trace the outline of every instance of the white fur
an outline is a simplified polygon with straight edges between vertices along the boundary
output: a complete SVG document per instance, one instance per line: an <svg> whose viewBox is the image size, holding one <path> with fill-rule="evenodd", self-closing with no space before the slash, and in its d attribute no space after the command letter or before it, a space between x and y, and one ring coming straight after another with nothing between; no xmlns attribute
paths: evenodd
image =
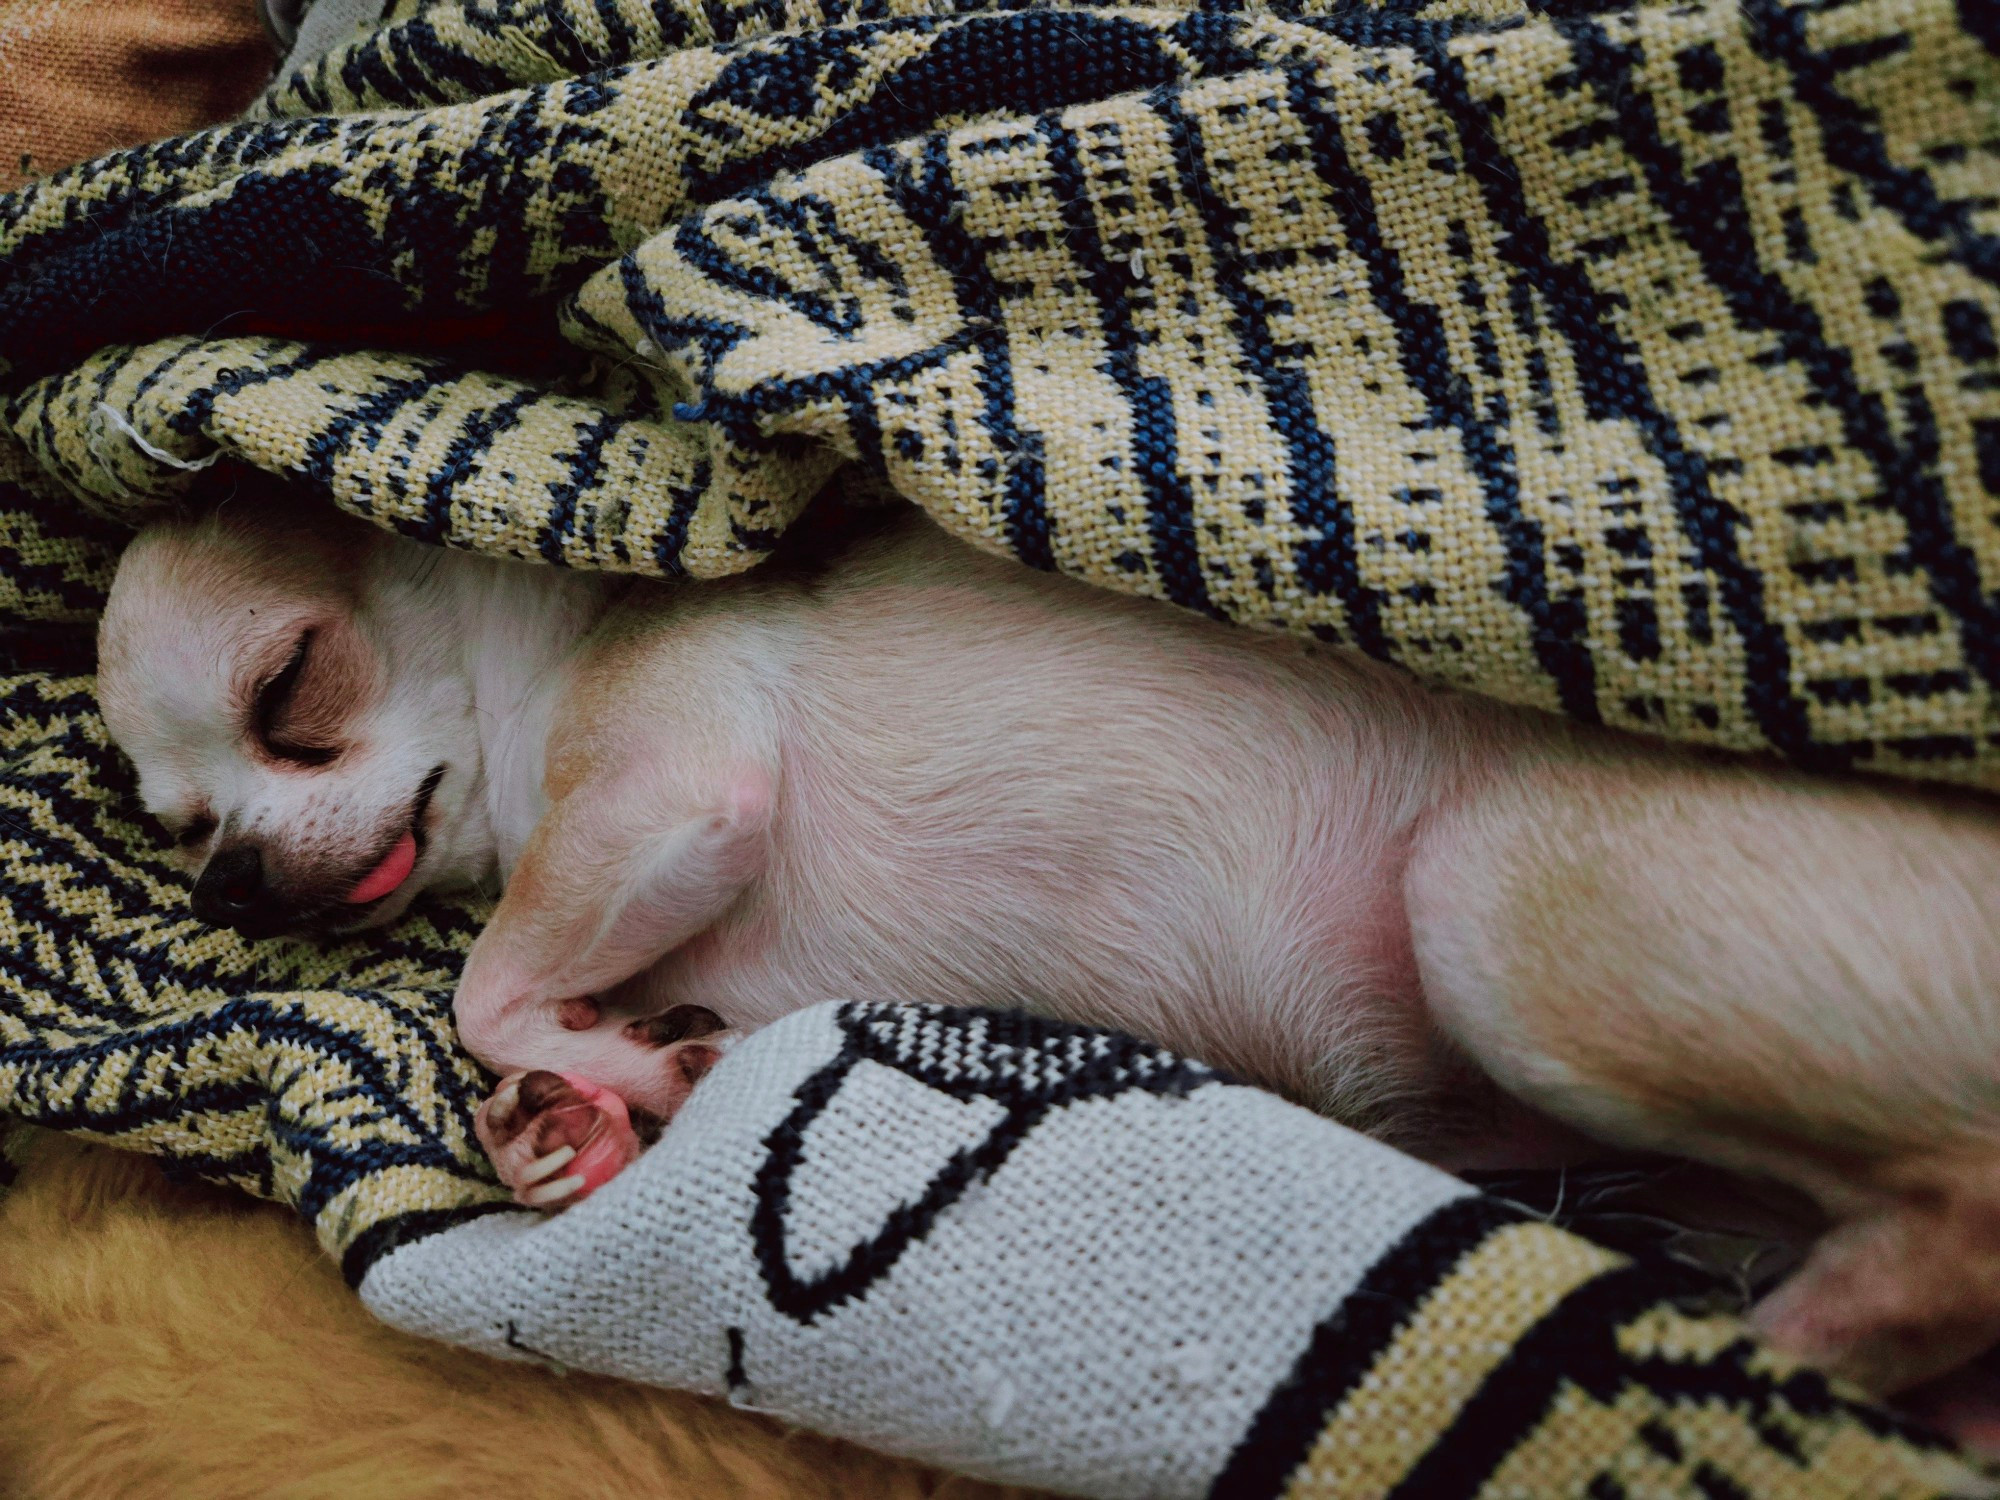
<svg viewBox="0 0 2000 1500"><path fill-rule="evenodd" d="M365 550L350 602L312 586L332 582L307 552L297 559L309 575L282 589L245 588L216 555L238 559L231 518L213 517L194 526L157 528L134 541L124 568L128 578L155 570L169 595L193 587L201 604L165 619L132 617L130 592L115 590L102 629L104 713L114 739L133 750L143 804L177 833L200 813L213 818L216 832L187 851L194 868L224 840L253 840L291 863L345 862L354 878L434 766L447 768L431 804L427 850L409 882L361 923L344 924L336 911L328 925L383 925L398 918L422 888L491 883L524 842L541 811L540 780L548 701L562 686L554 669L598 618L616 587L597 576L563 573L390 539ZM248 752L240 715L222 710L251 645L290 639L332 610L348 618L378 665L378 688L350 716L350 747L333 766L305 773Z"/></svg>

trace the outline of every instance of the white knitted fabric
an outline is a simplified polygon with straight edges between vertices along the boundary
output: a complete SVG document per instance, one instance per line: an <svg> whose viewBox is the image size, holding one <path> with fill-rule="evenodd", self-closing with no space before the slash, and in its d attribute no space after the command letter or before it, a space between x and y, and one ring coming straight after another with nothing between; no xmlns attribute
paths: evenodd
<svg viewBox="0 0 2000 1500"><path fill-rule="evenodd" d="M471 1347L719 1395L819 1431L992 1478L1096 1497L1203 1496L1316 1328L1411 1227L1469 1191L1462 1183L1301 1109L1128 1039L1027 1020L921 1007L822 1005L746 1039L707 1077L658 1145L593 1198L552 1220L512 1212L477 1219L388 1252L364 1277L361 1295L390 1324Z"/></svg>
<svg viewBox="0 0 2000 1500"><path fill-rule="evenodd" d="M274 91L288 87L300 73L335 47L379 23L385 9L385 0L307 0L294 40L278 70L272 86Z"/></svg>

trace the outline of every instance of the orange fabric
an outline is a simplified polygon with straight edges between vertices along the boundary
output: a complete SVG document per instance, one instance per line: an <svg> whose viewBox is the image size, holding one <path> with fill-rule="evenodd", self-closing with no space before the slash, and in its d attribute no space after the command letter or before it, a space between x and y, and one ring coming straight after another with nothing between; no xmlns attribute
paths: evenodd
<svg viewBox="0 0 2000 1500"><path fill-rule="evenodd" d="M274 71L274 55L250 0L0 0L0 191L95 155L224 121L247 106Z"/></svg>
<svg viewBox="0 0 2000 1500"><path fill-rule="evenodd" d="M686 1395L497 1360L397 1333L369 1316L294 1214L231 1192L167 1183L158 1161L36 1131L22 1156L20 1182L0 1194L0 1495L9 1500L448 1500L494 1496L644 1497L648 1500L1035 1500L1030 1494L936 1474Z"/></svg>

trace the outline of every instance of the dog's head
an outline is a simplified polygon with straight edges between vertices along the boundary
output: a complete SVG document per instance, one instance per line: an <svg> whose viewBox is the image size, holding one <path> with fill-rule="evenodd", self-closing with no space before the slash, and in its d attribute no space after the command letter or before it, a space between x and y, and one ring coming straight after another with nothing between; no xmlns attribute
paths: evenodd
<svg viewBox="0 0 2000 1500"><path fill-rule="evenodd" d="M192 904L201 918L257 936L300 927L341 933L392 921L423 887L476 879L490 866L492 841L482 800L481 744L453 599L435 583L435 556L325 507L260 505L227 507L203 520L158 525L139 535L121 559L100 628L98 690L108 730L137 767L142 802L178 842L178 857L197 878Z"/></svg>

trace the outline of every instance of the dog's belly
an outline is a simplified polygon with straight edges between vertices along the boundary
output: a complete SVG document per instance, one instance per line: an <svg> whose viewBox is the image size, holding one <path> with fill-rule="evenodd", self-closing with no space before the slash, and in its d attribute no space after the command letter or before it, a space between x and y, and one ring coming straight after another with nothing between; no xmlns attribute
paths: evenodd
<svg viewBox="0 0 2000 1500"><path fill-rule="evenodd" d="M1425 1009L1402 884L1414 827L1451 773L1424 734L1355 735L1405 705L1368 702L1372 682L1340 679L1343 724L1328 731L1298 712L1297 682L1271 684L1270 725L1246 697L1184 697L1180 736L1110 794L1090 781L1102 764L1055 760L993 725L983 731L996 770L976 778L846 753L823 763L788 753L786 812L774 833L770 869L733 912L620 990L616 1006L654 1013L681 1004L703 1005L736 1030L752 1030L802 1007L829 1000L896 1000L1011 1008L1137 1034L1416 1150L1454 1163L1525 1166L1568 1156L1525 1111L1510 1105L1444 1041ZM1272 758L1247 774L1213 775L1224 739L1254 736L1275 747ZM1105 743L1131 743L1125 725L1099 724ZM873 767L869 785L856 786L853 767Z"/></svg>
<svg viewBox="0 0 2000 1500"><path fill-rule="evenodd" d="M1143 965L1128 950L1099 947L1088 933L991 932L955 948L934 931L911 932L906 945L889 954L809 915L796 919L791 941L774 940L767 924L753 917L713 928L622 987L610 1001L618 1010L650 1015L690 1003L713 1011L734 1030L751 1031L812 1004L851 999L885 999L1025 1010L1044 1016L1138 1034L1389 1141L1452 1171L1548 1169L1601 1155L1601 1147L1508 1095L1440 1036L1429 1015L1410 954L1399 886L1385 877L1374 888L1376 910L1361 921L1349 910L1336 938L1303 922L1291 941L1275 930L1267 947L1248 942L1228 955L1229 982L1215 982L1215 954L1193 951L1170 923L1153 930Z"/></svg>
<svg viewBox="0 0 2000 1500"><path fill-rule="evenodd" d="M797 1009L829 999L887 999L1008 1008L1133 1032L1336 1113L1352 1113L1360 1093L1404 1092L1434 1071L1396 885L1382 878L1365 894L1346 881L1343 896L1370 898L1331 921L1325 911L1260 912L1254 920L1218 899L1205 911L1062 909L1031 881L986 880L985 922L970 912L913 914L910 909L792 899L782 890L762 890L738 913L655 965L629 998L647 1011L690 1002L712 1009L736 1029L754 1029Z"/></svg>
<svg viewBox="0 0 2000 1500"><path fill-rule="evenodd" d="M1514 1162L1490 1087L1441 1040L1424 1007L1402 883L1412 841L1432 809L1561 729L1492 705L1437 694L1376 665L1067 591L1035 577L978 566L944 591L916 543L882 584L814 606L787 602L763 615L786 665L773 695L780 778L767 858L751 889L724 918L619 990L616 1007L648 1011L700 1004L743 1031L819 1001L869 998L1017 1008L1134 1033L1422 1150L1440 1135L1486 1134L1481 1159ZM749 716L733 699L697 709L681 687L689 673L661 667L627 696L700 722ZM685 624L655 647L663 664L693 650Z"/></svg>

